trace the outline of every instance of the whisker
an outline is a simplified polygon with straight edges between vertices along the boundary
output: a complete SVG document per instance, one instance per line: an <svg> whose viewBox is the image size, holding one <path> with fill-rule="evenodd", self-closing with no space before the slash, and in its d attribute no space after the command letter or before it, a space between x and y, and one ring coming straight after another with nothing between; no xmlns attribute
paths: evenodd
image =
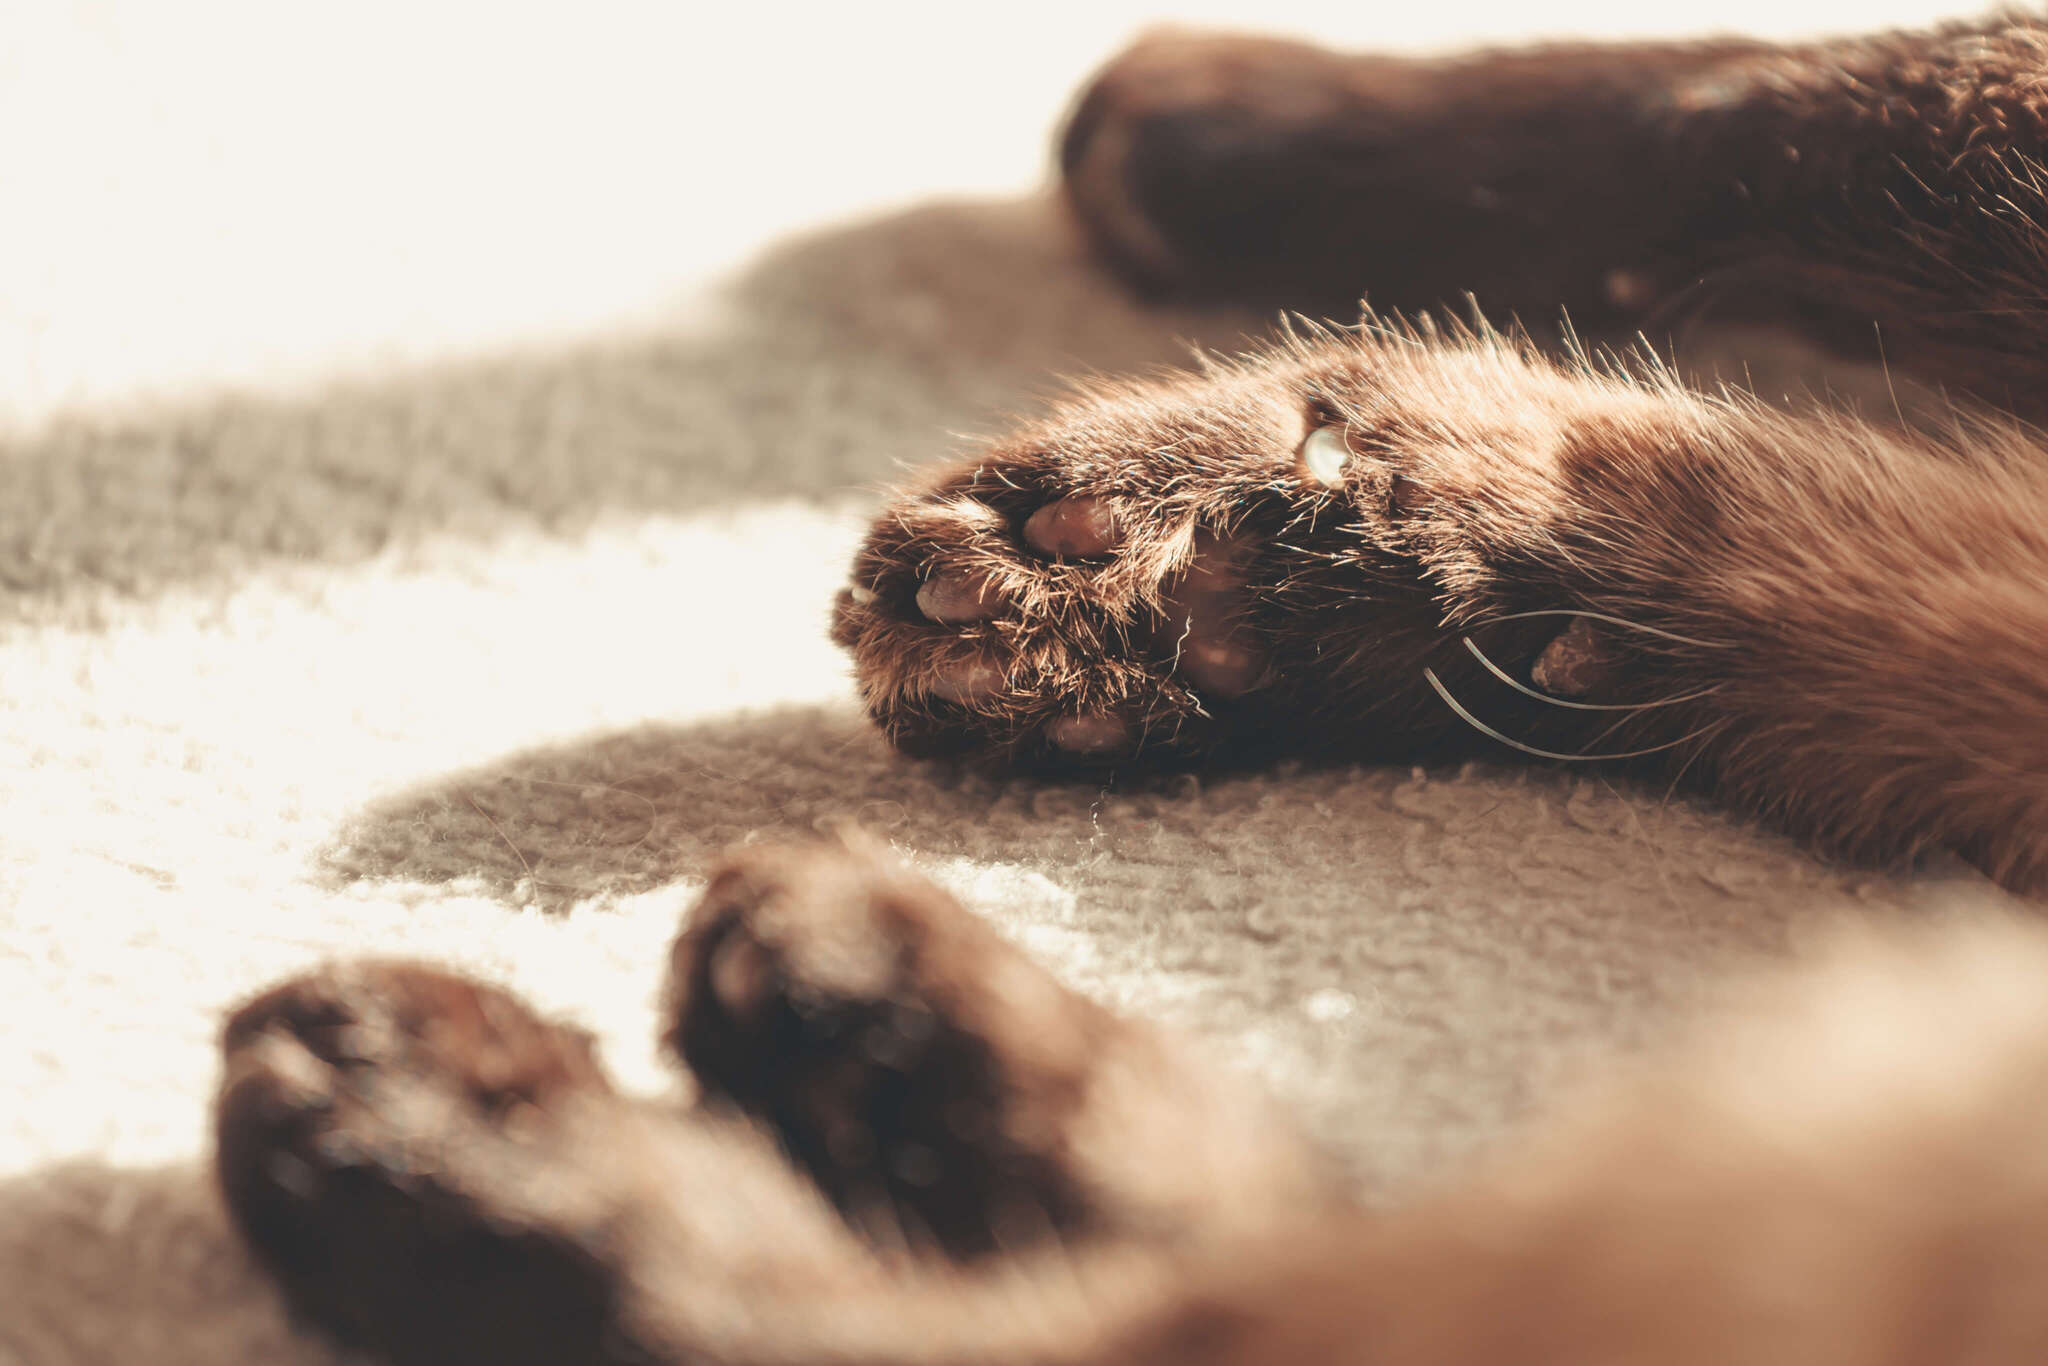
<svg viewBox="0 0 2048 1366"><path fill-rule="evenodd" d="M1679 696L1654 701L1624 704L1596 704L1570 701L1554 697L1519 682L1488 658L1470 637L1466 636L1461 638L1466 648L1491 675L1518 693L1554 706L1576 710L1607 712L1628 712L1674 705L1707 696L1719 690L1717 685Z"/></svg>
<svg viewBox="0 0 2048 1366"><path fill-rule="evenodd" d="M1677 793L1686 774L1700 757L1709 748L1710 744L1703 744L1679 766L1666 790L1663 801L1666 807ZM1730 718L1724 717L1704 728L1709 734L1717 734L1729 726Z"/></svg>
<svg viewBox="0 0 2048 1366"><path fill-rule="evenodd" d="M1583 617L1641 632L1680 643L1713 649L1727 649L1735 647L1727 642L1697 639L1619 617L1583 609L1539 609L1486 619L1473 625L1480 626L1526 619L1548 617Z"/></svg>
<svg viewBox="0 0 2048 1366"><path fill-rule="evenodd" d="M1708 732L1712 723L1669 742L1641 749L1607 754L1572 754L1546 750L1512 739L1481 721L1453 697L1431 667L1424 667L1423 676L1441 698L1460 718L1487 737L1518 751L1538 757L1569 762L1609 761L1640 757L1673 749Z"/></svg>

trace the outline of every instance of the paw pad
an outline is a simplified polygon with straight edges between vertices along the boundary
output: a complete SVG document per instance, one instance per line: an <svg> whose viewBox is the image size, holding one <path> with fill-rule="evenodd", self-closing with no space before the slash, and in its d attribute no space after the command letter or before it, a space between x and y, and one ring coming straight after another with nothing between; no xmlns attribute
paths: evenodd
<svg viewBox="0 0 2048 1366"><path fill-rule="evenodd" d="M1135 760L1180 762L1240 743L1269 753L1304 741L1325 753L1335 732L1349 753L1413 752L1409 727L1426 706L1422 656L1445 644L1439 591L1423 581L1414 529L1402 524L1426 490L1394 467L1371 351L1344 338L1313 353L1279 350L1262 360L1108 391L1062 408L1043 425L939 474L893 504L874 525L836 610L834 638L852 653L866 706L896 744L917 755L966 754L1010 765L1100 768Z"/></svg>

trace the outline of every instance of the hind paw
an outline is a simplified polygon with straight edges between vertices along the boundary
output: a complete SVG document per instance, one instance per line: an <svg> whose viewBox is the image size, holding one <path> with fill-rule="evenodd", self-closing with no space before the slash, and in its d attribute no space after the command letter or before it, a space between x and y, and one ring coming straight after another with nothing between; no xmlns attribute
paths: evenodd
<svg viewBox="0 0 2048 1366"><path fill-rule="evenodd" d="M1085 1104L1091 1065L1120 1021L1064 988L945 894L883 857L854 848L753 846L732 853L685 924L672 954L668 1041L709 1094L766 1120L789 1153L856 1226L906 1231L958 1256L1016 1243L1019 1229L1077 1230L1092 1221L1088 1184L1065 1140L1072 1118Z"/></svg>
<svg viewBox="0 0 2048 1366"><path fill-rule="evenodd" d="M687 921L672 953L668 1040L710 1094L766 1122L786 1150L857 1229L885 1242L928 1243L956 1258L1019 1249L1046 1236L1169 1235L1262 1217L1321 1190L1321 1177L1290 1127L1238 1079L1210 1074L1163 1034L1071 992L946 894L872 849L844 846L749 847L732 853Z"/></svg>
<svg viewBox="0 0 2048 1366"><path fill-rule="evenodd" d="M278 986L235 1012L224 1030L224 1080L217 1105L217 1176L235 1221L299 1310L340 1338L395 1362L571 1360L605 1332L611 1294L582 1234L605 1225L613 1207L598 1171L576 1160L562 1138L561 1120L578 1109L610 1107L616 1100L581 1032L544 1022L506 992L423 966L375 961L334 966Z"/></svg>

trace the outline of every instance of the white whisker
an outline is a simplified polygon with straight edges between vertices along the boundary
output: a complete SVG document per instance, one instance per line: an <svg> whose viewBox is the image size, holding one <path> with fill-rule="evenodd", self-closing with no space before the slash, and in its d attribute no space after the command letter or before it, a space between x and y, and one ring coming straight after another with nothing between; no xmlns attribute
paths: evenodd
<svg viewBox="0 0 2048 1366"><path fill-rule="evenodd" d="M1512 739L1481 721L1453 697L1432 668L1425 667L1422 674L1439 696L1461 719L1487 737L1518 751L1538 757L1569 762L1609 761L1640 757L1673 749L1707 732L1710 727L1703 727L1675 740L1642 749L1606 754L1572 754L1546 750Z"/></svg>
<svg viewBox="0 0 2048 1366"><path fill-rule="evenodd" d="M1563 616L1587 618L1681 643L1712 649L1734 648L1727 642L1705 640L1689 637L1670 631L1610 615L1583 609L1539 609L1492 618L1472 624L1479 626L1526 619Z"/></svg>
<svg viewBox="0 0 2048 1366"><path fill-rule="evenodd" d="M1576 702L1555 697L1517 681L1485 655L1470 637L1461 637L1466 648L1491 675L1517 692L1550 705L1576 710L1607 712L1628 712L1674 705L1710 695L1718 690L1718 685L1675 697L1639 703L1603 704Z"/></svg>

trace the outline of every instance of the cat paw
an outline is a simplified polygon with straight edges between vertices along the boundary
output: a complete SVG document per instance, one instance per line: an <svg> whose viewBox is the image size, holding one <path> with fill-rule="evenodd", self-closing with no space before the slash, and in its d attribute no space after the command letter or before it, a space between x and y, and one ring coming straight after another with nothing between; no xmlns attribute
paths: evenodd
<svg viewBox="0 0 2048 1366"><path fill-rule="evenodd" d="M953 464L891 505L873 525L835 610L834 638L851 653L865 705L895 744L916 755L963 754L1010 766L1085 767L1211 759L1222 752L1409 760L1481 752L1482 736L1575 755L1616 718L1601 712L1652 695L1660 680L1582 620L1645 611L1619 525L1699 513L1650 487L1698 417L1690 405L1649 385L1559 369L1514 339L1368 323L1355 334L1324 334L1177 378L1106 385L979 456ZM1552 649L1571 615L1583 623Z"/></svg>
<svg viewBox="0 0 2048 1366"><path fill-rule="evenodd" d="M295 1309L344 1342L401 1362L578 1360L602 1336L611 1298L605 1280L569 1230L601 1222L603 1206L577 1163L557 1160L554 1122L566 1108L613 1099L584 1034L542 1021L504 991L426 968L394 961L337 965L276 987L235 1011L224 1029L224 1078L217 1103L217 1177L230 1212L257 1256L277 1278Z"/></svg>
<svg viewBox="0 0 2048 1366"><path fill-rule="evenodd" d="M693 1072L707 1095L766 1120L794 1160L862 1232L967 1256L1009 1247L1045 1231L1071 1232L1089 1223L1092 1194L1064 1148L1069 1128L1086 1101L1091 1063L1118 1022L1099 1007L1069 992L940 890L875 853L842 845L752 846L730 855L687 920L672 952L666 1042Z"/></svg>
<svg viewBox="0 0 2048 1366"><path fill-rule="evenodd" d="M933 1247L957 1259L1018 1250L1044 1240L1105 1236L1181 1238L1256 1223L1328 1194L1327 1173L1253 1085L1198 1060L1162 1031L1121 1017L1069 990L947 894L859 840L830 845L746 847L730 855L691 914L672 951L667 1043L694 1072L708 1095L759 1117L854 1227L876 1242Z"/></svg>
<svg viewBox="0 0 2048 1366"><path fill-rule="evenodd" d="M1132 283L1148 291L1242 294L1254 287L1338 292L1355 286L1360 263L1355 243L1370 221L1371 195L1344 154L1373 123L1373 90L1359 62L1295 42L1163 30L1147 36L1097 74L1080 96L1060 136L1059 157L1066 202L1098 253ZM1356 301L1339 294L1326 301L1341 307Z"/></svg>
<svg viewBox="0 0 2048 1366"><path fill-rule="evenodd" d="M1644 170L1669 164L1671 88L1725 89L1730 63L1755 54L1746 44L1554 45L1533 52L1483 51L1435 58L1334 52L1291 41L1165 30L1145 37L1098 72L1077 100L1058 145L1064 200L1095 253L1141 292L1227 298L1333 316L1365 297L1381 310L1482 309L1544 327L1559 316L1627 338L1653 312L1677 302L1706 268L1681 195L1653 204L1640 194Z"/></svg>
<svg viewBox="0 0 2048 1366"><path fill-rule="evenodd" d="M915 754L967 753L1014 766L1082 767L1204 758L1220 747L1355 754L1403 752L1443 731L1442 712L1421 689L1423 658L1441 646L1444 608L1424 574L1412 533L1424 500L1385 440L1332 404L1330 380L1369 363L1365 349L1334 342L1319 369L1290 354L1199 375L1106 391L970 461L959 463L891 506L875 524L837 606L834 637L852 653L865 704L895 744Z"/></svg>

